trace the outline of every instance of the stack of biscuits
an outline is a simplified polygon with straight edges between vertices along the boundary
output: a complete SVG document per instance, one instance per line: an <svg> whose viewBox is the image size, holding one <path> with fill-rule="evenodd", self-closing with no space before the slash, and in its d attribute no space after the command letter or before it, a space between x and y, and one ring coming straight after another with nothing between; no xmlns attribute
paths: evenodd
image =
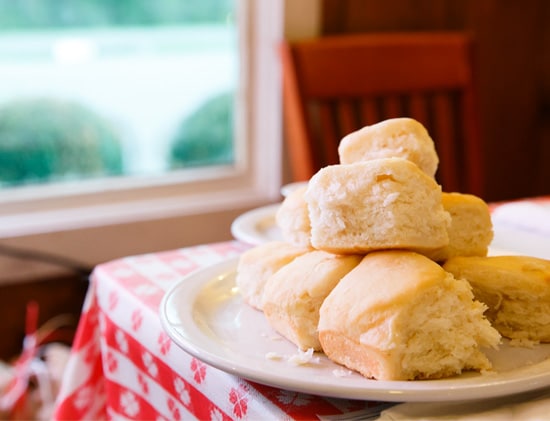
<svg viewBox="0 0 550 421"><path fill-rule="evenodd" d="M423 124L411 118L395 118L365 127L343 138L339 146L340 163L323 168L311 178L305 187L293 191L281 204L276 219L284 240L254 247L241 256L237 269L236 282L245 302L263 312L271 326L300 349L324 352L330 359L369 378L383 380L410 380L449 377L467 370L486 371L493 368L483 349L498 347L502 337L535 342L550 342L550 261L524 256L487 257L493 234L489 208L480 197L456 192L443 192L435 177L439 162L434 143Z"/></svg>

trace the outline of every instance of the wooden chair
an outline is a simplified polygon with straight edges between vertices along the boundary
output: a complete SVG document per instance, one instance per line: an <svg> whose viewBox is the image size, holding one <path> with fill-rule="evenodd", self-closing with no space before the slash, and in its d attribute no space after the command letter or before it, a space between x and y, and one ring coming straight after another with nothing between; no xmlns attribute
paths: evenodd
<svg viewBox="0 0 550 421"><path fill-rule="evenodd" d="M292 43L284 42L281 47L284 111L287 145L294 181L307 180L321 167L338 162L337 146L343 136L364 126L389 118L408 116L423 123L434 140L440 160L437 176L445 191L456 191L483 196L483 169L472 75L472 54L473 40L468 34L451 32L425 32L421 33L375 33L329 36Z"/></svg>

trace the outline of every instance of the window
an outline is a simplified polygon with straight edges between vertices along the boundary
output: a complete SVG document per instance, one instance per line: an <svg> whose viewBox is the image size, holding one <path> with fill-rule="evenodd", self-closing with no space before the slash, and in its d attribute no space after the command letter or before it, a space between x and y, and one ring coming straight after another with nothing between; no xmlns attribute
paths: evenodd
<svg viewBox="0 0 550 421"><path fill-rule="evenodd" d="M224 0L111 2L98 0L82 4L142 5L175 4L203 5L221 2L228 12L224 21L191 27L172 22L167 25L129 26L110 28L103 32L91 26L55 31L13 31L0 34L0 60L6 60L11 75L1 76L14 90L17 79L30 72L23 86L27 93L40 93L39 100L31 103L34 121L43 118L46 109L69 107L77 119L86 117L86 132L95 121L96 137L104 140L100 147L106 154L101 165L93 163L91 153L71 152L65 160L66 171L52 174L36 165L37 174L2 182L0 193L0 237L4 242L24 246L31 245L72 253L75 241L86 255L85 239L92 239L97 258L90 257L91 261L111 256L96 252L105 245L123 242L122 237L112 240L116 226L140 223L170 219L171 225L178 218L228 210L241 211L245 208L277 200L280 183L280 115L278 66L275 45L282 36L282 1ZM228 124L227 114L233 112L229 128L234 133L228 148L226 138L208 148L208 142L201 142L200 126L210 129L216 119ZM57 66L48 73L39 73L38 60L45 42ZM72 161L81 159L91 170L84 174L70 168ZM5 15L13 4L38 6L47 2L5 2L1 13ZM166 243L166 247L191 242L182 231L178 240ZM30 96L21 91L10 93L19 105ZM63 92L53 104L43 108L45 99ZM117 250L124 254L142 251L121 246ZM112 118L117 120L119 131L109 132ZM110 87L94 88L93 84L109 80ZM57 2L58 5L76 5L76 1ZM14 102L0 96L0 105ZM177 139L187 136L187 140L177 147ZM135 80L141 92L131 86ZM72 85L81 89L68 92ZM175 13L162 15L173 18ZM125 119L124 113L134 117Z"/></svg>
<svg viewBox="0 0 550 421"><path fill-rule="evenodd" d="M229 0L177 1L170 0L119 2L93 0L64 2L45 0L28 7L28 2L8 2L4 0L0 38L0 79L10 81L0 93L0 183L4 187L57 182L122 175L156 176L170 170L195 166L233 163L232 124L233 99L237 88L239 66L235 3Z"/></svg>

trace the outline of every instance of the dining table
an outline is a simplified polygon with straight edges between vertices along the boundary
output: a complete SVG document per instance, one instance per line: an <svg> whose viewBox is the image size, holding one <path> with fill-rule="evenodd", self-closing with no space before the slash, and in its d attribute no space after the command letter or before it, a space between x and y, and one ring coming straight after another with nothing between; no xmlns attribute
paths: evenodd
<svg viewBox="0 0 550 421"><path fill-rule="evenodd" d="M254 360L234 367L229 360L216 361L215 356L233 355L228 348L245 335L255 335L245 347L253 349L258 342L270 340L257 331L257 322L248 319L263 316L240 312L231 320L220 320L217 326L210 326L203 315L213 306L221 307L234 288L218 292L210 291L212 302L201 296L207 287L198 277L217 278L214 268L228 267L227 262L235 262L243 252L260 243L278 237L273 214L277 204L244 213L233 225L234 239L171 250L124 257L97 265L93 271L78 326L53 413L55 420L91 420L114 419L151 420L335 420L462 419L467 420L550 419L550 374L537 373L533 381L516 381L522 388L494 386L491 393L484 393L481 388L453 396L453 390L427 395L416 394L414 386L424 381L412 381L403 394L392 394L392 387L370 394L355 390L347 396L347 388L340 389L348 380L346 373L334 377L334 388L316 386L315 367L309 367L299 381L286 383L281 379L286 369L275 361L267 361L265 367L275 367L271 374L255 375ZM492 253L526 254L550 260L550 196L524 199L490 204L494 230ZM178 310L186 311L186 322L194 324L192 333L183 332L179 340L173 332L183 326L170 325L170 317L178 317ZM315 356L302 356L306 359L290 369L295 371L315 364ZM183 307L166 309L168 297L180 291L175 303ZM204 345L192 343L194 335L205 335ZM218 338L220 329L229 328L228 337ZM242 329L233 338L231 329ZM236 310L222 308L222 315ZM369 384L376 380L359 379ZM312 384L311 391L303 385Z"/></svg>

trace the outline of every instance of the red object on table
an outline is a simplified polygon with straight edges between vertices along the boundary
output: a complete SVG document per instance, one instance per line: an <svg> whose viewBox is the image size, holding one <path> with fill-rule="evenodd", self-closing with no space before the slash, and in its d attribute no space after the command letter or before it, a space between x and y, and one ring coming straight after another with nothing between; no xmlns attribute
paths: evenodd
<svg viewBox="0 0 550 421"><path fill-rule="evenodd" d="M54 419L125 419L176 420L193 418L218 420L243 419L309 419L362 410L381 403L326 398L274 388L250 382L207 365L188 354L176 345L162 328L159 316L159 306L166 291L186 275L207 266L238 255L251 246L235 241L231 241L164 252L123 258L97 266L93 275L54 414Z"/></svg>

